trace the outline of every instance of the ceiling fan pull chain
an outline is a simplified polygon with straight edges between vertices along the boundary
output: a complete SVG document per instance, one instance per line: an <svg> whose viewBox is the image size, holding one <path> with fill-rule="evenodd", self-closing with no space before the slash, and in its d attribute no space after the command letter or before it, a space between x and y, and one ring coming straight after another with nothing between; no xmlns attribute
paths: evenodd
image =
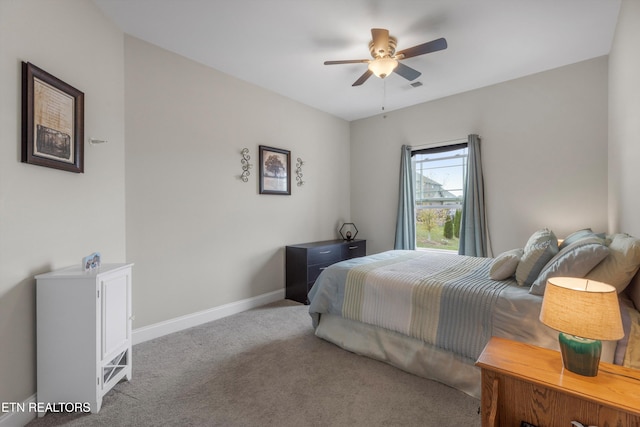
<svg viewBox="0 0 640 427"><path fill-rule="evenodd" d="M384 79L383 82L383 94L382 107L382 111L386 110L385 109L386 97L386 79Z"/></svg>

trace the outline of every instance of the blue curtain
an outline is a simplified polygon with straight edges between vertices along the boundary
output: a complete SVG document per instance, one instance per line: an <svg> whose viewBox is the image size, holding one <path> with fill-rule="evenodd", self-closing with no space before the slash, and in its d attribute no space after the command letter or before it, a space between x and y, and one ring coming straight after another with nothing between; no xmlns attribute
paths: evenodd
<svg viewBox="0 0 640 427"><path fill-rule="evenodd" d="M477 135L473 134L468 136L468 157L467 174L464 186L464 196L460 231L459 254L464 255L480 257L484 257L488 256L487 249L488 234L486 224L483 177L480 150L480 139Z"/></svg>
<svg viewBox="0 0 640 427"><path fill-rule="evenodd" d="M414 190L415 182L413 171L411 153L411 146L403 145L401 150L400 187L397 217L395 243L394 249L416 250L415 212L415 194Z"/></svg>

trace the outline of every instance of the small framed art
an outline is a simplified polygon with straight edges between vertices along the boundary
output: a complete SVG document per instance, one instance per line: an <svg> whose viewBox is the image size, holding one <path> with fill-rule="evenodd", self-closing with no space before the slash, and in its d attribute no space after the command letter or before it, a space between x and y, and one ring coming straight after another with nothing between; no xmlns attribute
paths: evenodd
<svg viewBox="0 0 640 427"><path fill-rule="evenodd" d="M84 136L84 93L30 63L22 62L22 162L79 173L84 172L83 142Z"/></svg>
<svg viewBox="0 0 640 427"><path fill-rule="evenodd" d="M271 147L259 145L259 161L260 165L259 172L259 190L260 194L270 194L291 195L291 170L290 151Z"/></svg>
<svg viewBox="0 0 640 427"><path fill-rule="evenodd" d="M82 262L82 266L85 272L86 271L87 271L95 269L100 267L101 265L101 255L99 252L95 252L85 257L83 257Z"/></svg>

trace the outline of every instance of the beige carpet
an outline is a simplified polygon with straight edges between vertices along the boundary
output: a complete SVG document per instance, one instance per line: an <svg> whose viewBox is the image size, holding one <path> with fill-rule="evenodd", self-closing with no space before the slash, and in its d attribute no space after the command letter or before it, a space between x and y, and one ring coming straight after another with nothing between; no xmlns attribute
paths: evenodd
<svg viewBox="0 0 640 427"><path fill-rule="evenodd" d="M307 307L288 300L248 311L134 346L133 353L133 379L129 382L121 382L105 396L100 414L50 414L30 422L30 426L319 426L480 426L479 401L447 386L406 373L383 363L350 353L314 336Z"/></svg>

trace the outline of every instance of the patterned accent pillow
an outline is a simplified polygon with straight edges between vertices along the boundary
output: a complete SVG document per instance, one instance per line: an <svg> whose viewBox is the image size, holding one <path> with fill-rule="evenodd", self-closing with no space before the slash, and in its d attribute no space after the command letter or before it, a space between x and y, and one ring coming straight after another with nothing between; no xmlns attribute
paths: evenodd
<svg viewBox="0 0 640 427"><path fill-rule="evenodd" d="M609 248L604 245L604 240L593 234L574 241L559 251L544 267L530 289L531 294L543 296L546 287L547 279L559 276L575 277L582 278L609 255Z"/></svg>
<svg viewBox="0 0 640 427"><path fill-rule="evenodd" d="M516 269L516 281L521 286L530 286L536 279L543 268L553 257L558 251L557 238L551 230L545 228L537 231L530 237L524 248L524 253Z"/></svg>
<svg viewBox="0 0 640 427"><path fill-rule="evenodd" d="M490 269L489 276L492 280L504 280L510 278L515 274L517 266L524 252L522 248L514 249L501 253L493 262Z"/></svg>

